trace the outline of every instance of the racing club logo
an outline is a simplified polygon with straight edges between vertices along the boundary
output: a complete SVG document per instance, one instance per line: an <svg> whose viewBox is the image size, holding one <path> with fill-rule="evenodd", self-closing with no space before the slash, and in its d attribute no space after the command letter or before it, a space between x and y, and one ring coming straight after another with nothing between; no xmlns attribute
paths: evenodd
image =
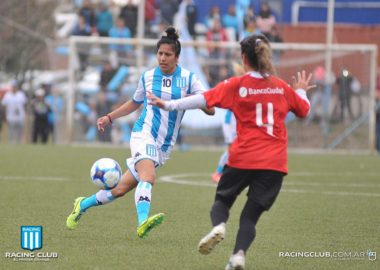
<svg viewBox="0 0 380 270"><path fill-rule="evenodd" d="M32 251L37 249L41 249L42 247L42 226L21 226L21 248L24 249Z"/></svg>

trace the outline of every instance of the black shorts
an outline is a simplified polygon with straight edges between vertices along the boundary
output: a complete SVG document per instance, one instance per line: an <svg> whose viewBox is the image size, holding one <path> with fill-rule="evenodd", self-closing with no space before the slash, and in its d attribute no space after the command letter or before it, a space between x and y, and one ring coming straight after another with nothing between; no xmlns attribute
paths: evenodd
<svg viewBox="0 0 380 270"><path fill-rule="evenodd" d="M230 201L234 202L239 194L247 187L249 187L247 195L249 199L254 201L261 205L266 210L270 209L277 197L281 188L283 179L285 173L279 171L269 170L245 169L241 169L230 167L227 164L224 168L222 176L218 184L216 192L216 199L220 198L224 198Z"/></svg>

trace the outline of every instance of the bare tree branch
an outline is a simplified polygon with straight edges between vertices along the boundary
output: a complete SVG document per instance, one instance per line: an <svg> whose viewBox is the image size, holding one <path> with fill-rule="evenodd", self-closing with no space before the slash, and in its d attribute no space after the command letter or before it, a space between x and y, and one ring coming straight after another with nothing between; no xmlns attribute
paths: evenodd
<svg viewBox="0 0 380 270"><path fill-rule="evenodd" d="M25 0L21 1L7 0L0 0L0 69L16 78L24 78L26 74L21 74L29 70L49 68L47 45L52 39L54 35L54 27L53 12L57 5L58 1Z"/></svg>

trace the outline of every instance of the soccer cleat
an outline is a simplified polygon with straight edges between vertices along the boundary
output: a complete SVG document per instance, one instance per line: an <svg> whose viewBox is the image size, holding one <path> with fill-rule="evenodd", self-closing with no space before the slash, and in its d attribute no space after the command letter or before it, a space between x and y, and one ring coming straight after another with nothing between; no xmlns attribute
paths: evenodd
<svg viewBox="0 0 380 270"><path fill-rule="evenodd" d="M210 253L213 250L216 245L224 239L226 230L225 226L225 222L213 227L213 228L210 233L205 236L205 237L201 239L198 245L198 251L202 254L206 255Z"/></svg>
<svg viewBox="0 0 380 270"><path fill-rule="evenodd" d="M216 183L218 183L220 180L222 174L217 172L216 172L214 173L213 173L211 177L213 182Z"/></svg>
<svg viewBox="0 0 380 270"><path fill-rule="evenodd" d="M70 229L75 229L77 226L81 217L83 212L81 212L80 203L86 198L84 197L78 197L75 201L73 210L69 216L68 217L66 222L66 226Z"/></svg>
<svg viewBox="0 0 380 270"><path fill-rule="evenodd" d="M137 233L138 237L143 238L146 236L147 236L151 229L152 229L162 223L162 222L164 218L164 213L159 213L157 214L152 216L147 219L140 225L139 225L137 229Z"/></svg>
<svg viewBox="0 0 380 270"><path fill-rule="evenodd" d="M243 250L239 250L236 254L233 254L230 258L228 263L225 268L225 270L244 270L245 266L245 256Z"/></svg>

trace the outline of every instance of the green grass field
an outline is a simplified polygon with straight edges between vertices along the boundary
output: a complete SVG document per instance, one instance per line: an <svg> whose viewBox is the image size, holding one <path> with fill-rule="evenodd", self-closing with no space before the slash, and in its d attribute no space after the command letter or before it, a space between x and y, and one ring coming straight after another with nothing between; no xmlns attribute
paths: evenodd
<svg viewBox="0 0 380 270"><path fill-rule="evenodd" d="M119 269L144 270L148 269L169 270L183 269L202 270L224 269L233 247L238 223L239 214L246 197L241 196L232 209L225 240L208 257L198 253L197 246L199 239L210 230L209 210L213 201L215 186L209 180L221 152L174 152L166 165L158 171L158 180L153 191L151 213L164 212L166 216L165 222L145 239L139 239L136 235L137 220L134 203L134 192L110 204L91 209L84 215L78 228L72 232L65 228L66 217L71 212L74 199L81 195L89 196L97 191L89 179L89 168L95 160L101 157L113 157L124 166L124 159L129 156L129 150L118 148L97 148L58 146L16 146L0 145L1 221L1 240L0 269ZM246 269L380 269L380 157L355 155L290 154L289 174L285 179L283 189L272 209L263 215L257 227L257 236L247 255ZM5 252L29 252L21 249L20 242L20 225L43 225L43 248L37 252L57 252L59 257L46 262L19 262L5 257ZM378 260L370 261L368 257L339 259L321 258L279 257L280 252L364 252L368 250L377 252Z"/></svg>

